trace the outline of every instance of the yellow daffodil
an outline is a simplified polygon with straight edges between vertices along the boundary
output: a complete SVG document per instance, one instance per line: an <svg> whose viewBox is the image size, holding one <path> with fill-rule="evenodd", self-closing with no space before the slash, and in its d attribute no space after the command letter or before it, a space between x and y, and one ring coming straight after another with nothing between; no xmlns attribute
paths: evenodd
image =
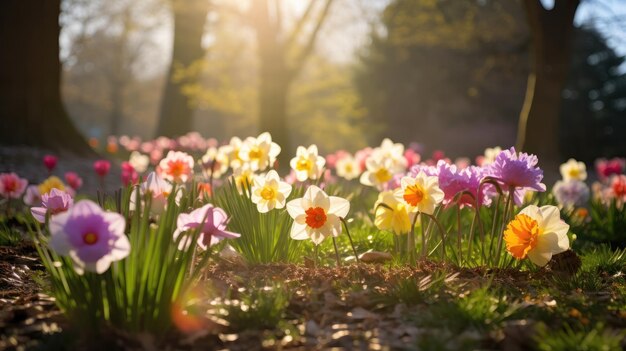
<svg viewBox="0 0 626 351"><path fill-rule="evenodd" d="M244 141L239 151L239 156L242 161L249 164L251 170L256 171L262 171L272 166L281 150L280 146L272 141L270 133L265 132L256 137L258 138L249 137Z"/></svg>
<svg viewBox="0 0 626 351"><path fill-rule="evenodd" d="M534 205L530 205L523 209L513 220L509 222L504 233L504 239L507 251L517 259L523 259L527 257L535 264L539 266L544 266L549 262L553 255L566 251L569 247L569 240L567 233L570 226L560 219L559 209L554 206L546 206L538 207Z"/></svg>
<svg viewBox="0 0 626 351"><path fill-rule="evenodd" d="M560 172L562 176L563 180L574 180L585 181L587 177L586 167L583 162L579 162L572 158L571 158L565 163L560 165Z"/></svg>
<svg viewBox="0 0 626 351"><path fill-rule="evenodd" d="M374 223L378 229L391 231L397 235L408 233L411 229L411 220L409 214L409 206L403 201L399 201L394 195L392 191L384 191L379 194L378 199L375 205L375 219Z"/></svg>
<svg viewBox="0 0 626 351"><path fill-rule="evenodd" d="M290 160L290 167L295 171L296 179L301 182L310 179L315 180L319 177L325 164L325 159L318 155L318 150L316 145L312 145L307 148L300 146L297 149L296 157Z"/></svg>

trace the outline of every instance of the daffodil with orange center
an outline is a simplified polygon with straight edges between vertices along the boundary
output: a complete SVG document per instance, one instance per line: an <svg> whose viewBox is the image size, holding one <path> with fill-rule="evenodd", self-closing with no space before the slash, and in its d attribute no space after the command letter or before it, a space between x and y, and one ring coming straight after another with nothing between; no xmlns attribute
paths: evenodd
<svg viewBox="0 0 626 351"><path fill-rule="evenodd" d="M174 182L181 183L185 183L193 176L194 158L185 152L173 151L169 151L166 157L160 161L159 166L161 170L161 176L165 179Z"/></svg>
<svg viewBox="0 0 626 351"><path fill-rule="evenodd" d="M544 266L549 262L553 255L566 251L569 247L569 240L567 233L570 226L560 219L560 214L559 209L555 206L548 206L538 207L534 205L530 205L524 209L509 222L504 233L504 239L507 251L517 259L523 259L528 258L535 264L539 266Z"/></svg>
<svg viewBox="0 0 626 351"><path fill-rule="evenodd" d="M287 203L287 209L289 214L294 220L291 230L290 237L296 240L303 240L310 238L314 244L319 245L325 238L330 236L337 237L341 232L341 218L343 218L348 214L350 207L350 203L345 199L334 196L328 196L323 190L316 186L310 186L307 190L302 198L294 199Z"/></svg>
<svg viewBox="0 0 626 351"><path fill-rule="evenodd" d="M420 171L415 177L403 177L401 180L401 187L396 190L394 194L399 201L402 201L409 206L410 212L416 212L416 211L427 214L432 214L438 204L442 202L444 198L444 193L439 187L438 177L434 176L427 176L424 172Z"/></svg>

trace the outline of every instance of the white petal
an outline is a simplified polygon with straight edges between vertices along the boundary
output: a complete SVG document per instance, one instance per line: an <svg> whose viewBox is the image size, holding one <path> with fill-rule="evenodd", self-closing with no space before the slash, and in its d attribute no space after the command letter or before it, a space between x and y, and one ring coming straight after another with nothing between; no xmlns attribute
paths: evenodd
<svg viewBox="0 0 626 351"><path fill-rule="evenodd" d="M306 230L307 226L305 225L294 222L291 229L290 236L292 239L297 240L304 240L308 238L308 235Z"/></svg>
<svg viewBox="0 0 626 351"><path fill-rule="evenodd" d="M537 221L540 227L542 227L543 223L541 212L537 206L533 205L529 205L520 211L519 214L524 214Z"/></svg>
<svg viewBox="0 0 626 351"><path fill-rule="evenodd" d="M537 244L534 249L528 252L528 258L535 264L542 267L546 265L549 262L556 249L558 252L558 237L553 233L546 233L539 236Z"/></svg>
<svg viewBox="0 0 626 351"><path fill-rule="evenodd" d="M290 216L295 219L297 217L301 215L304 215L305 211L302 207L302 198L298 198L290 201L287 204L287 210Z"/></svg>
<svg viewBox="0 0 626 351"><path fill-rule="evenodd" d="M347 200L340 197L330 196L329 199L330 204L328 211L329 214L334 214L339 217L345 218L348 213L350 209L350 202Z"/></svg>

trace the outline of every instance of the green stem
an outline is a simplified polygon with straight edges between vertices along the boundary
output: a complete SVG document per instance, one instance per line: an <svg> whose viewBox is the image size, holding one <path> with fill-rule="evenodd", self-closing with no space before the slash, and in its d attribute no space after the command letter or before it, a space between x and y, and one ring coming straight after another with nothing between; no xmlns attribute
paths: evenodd
<svg viewBox="0 0 626 351"><path fill-rule="evenodd" d="M462 245L461 238L462 234L461 227L461 206L458 202L457 205L457 253L458 251L457 260L457 265L459 265L459 262L462 261L463 254L462 253Z"/></svg>
<svg viewBox="0 0 626 351"><path fill-rule="evenodd" d="M339 217L343 224L349 239L350 243L351 246L356 259L357 263L360 263L360 261L356 250L348 228L346 220L342 217Z"/></svg>
<svg viewBox="0 0 626 351"><path fill-rule="evenodd" d="M332 238L335 251L337 266L340 267L341 265L339 254L336 241L336 238L333 236Z"/></svg>
<svg viewBox="0 0 626 351"><path fill-rule="evenodd" d="M509 207L512 207L513 191L513 187L509 188L509 192L502 217L501 225L500 230L497 234L498 236L498 243L497 248L495 265L499 267L502 247L503 241L503 234L506 223L508 216L509 211Z"/></svg>
<svg viewBox="0 0 626 351"><path fill-rule="evenodd" d="M424 214L429 217L430 217L432 221L434 221L436 225L437 225L441 235L442 243L442 252L443 256L442 256L445 261L446 257L446 251L445 238L446 240L445 230L441 224L436 218L435 216L428 214Z"/></svg>

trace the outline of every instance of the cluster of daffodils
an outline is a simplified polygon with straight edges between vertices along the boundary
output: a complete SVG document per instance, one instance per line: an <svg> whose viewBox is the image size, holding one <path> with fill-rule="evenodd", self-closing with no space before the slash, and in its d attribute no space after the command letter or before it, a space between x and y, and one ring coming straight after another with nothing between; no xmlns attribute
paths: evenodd
<svg viewBox="0 0 626 351"><path fill-rule="evenodd" d="M404 156L404 146L399 143L394 143L389 139L384 139L380 146L372 150L371 154L365 159L365 165L366 169L360 177L361 184L375 187L379 190L385 190L394 177L405 172L408 164L407 160Z"/></svg>

